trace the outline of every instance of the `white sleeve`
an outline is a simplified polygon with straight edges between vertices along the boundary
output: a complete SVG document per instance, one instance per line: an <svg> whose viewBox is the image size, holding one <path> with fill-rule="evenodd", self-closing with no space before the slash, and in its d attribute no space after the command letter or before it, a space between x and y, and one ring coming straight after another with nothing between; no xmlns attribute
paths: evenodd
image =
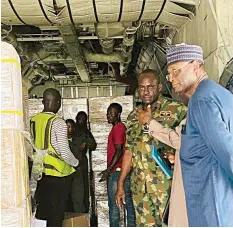
<svg viewBox="0 0 233 228"><path fill-rule="evenodd" d="M152 136L156 139L171 147L175 149L180 149L181 141L181 129L183 124L185 124L186 120L185 118L175 130L173 130L170 128L165 127L159 123L155 120L151 120L150 124L149 125L149 131Z"/></svg>
<svg viewBox="0 0 233 228"><path fill-rule="evenodd" d="M51 129L51 144L59 155L62 157L64 161L74 167L77 167L79 163L79 161L78 161L70 150L68 141L67 130L67 126L64 120L60 118L58 118L53 121Z"/></svg>

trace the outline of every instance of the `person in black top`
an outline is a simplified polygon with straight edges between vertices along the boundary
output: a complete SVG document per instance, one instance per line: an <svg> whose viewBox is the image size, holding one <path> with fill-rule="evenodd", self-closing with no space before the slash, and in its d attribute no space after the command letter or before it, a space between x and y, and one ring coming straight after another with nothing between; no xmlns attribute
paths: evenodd
<svg viewBox="0 0 233 228"><path fill-rule="evenodd" d="M83 185L80 180L78 187L77 185L75 185L72 196L74 201L73 200L74 211L78 213L88 213L89 211L89 180L88 173L89 169L88 166L87 151L93 151L95 150L97 145L95 140L92 134L88 128L87 125L87 115L85 112L81 111L77 114L76 118L76 122L75 129L72 135L75 145L79 147L80 153L80 167L83 177ZM80 212L78 207L75 206L74 199L78 197L76 192L82 187L80 186L83 186L84 192L84 199L85 211ZM76 190L74 189L77 188Z"/></svg>

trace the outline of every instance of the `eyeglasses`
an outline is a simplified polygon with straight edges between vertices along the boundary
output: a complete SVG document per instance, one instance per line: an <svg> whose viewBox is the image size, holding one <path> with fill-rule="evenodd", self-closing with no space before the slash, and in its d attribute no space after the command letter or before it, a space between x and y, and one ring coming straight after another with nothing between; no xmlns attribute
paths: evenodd
<svg viewBox="0 0 233 228"><path fill-rule="evenodd" d="M169 81L171 80L172 76L173 75L177 75L178 71L180 70L191 63L193 63L193 61L189 61L191 62L186 63L180 67L179 67L176 69L172 70L172 73L166 75L166 80Z"/></svg>

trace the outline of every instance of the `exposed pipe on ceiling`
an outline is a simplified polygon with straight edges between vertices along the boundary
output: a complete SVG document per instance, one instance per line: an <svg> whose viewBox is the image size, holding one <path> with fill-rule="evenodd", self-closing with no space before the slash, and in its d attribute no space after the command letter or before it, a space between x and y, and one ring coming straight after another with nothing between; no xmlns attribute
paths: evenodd
<svg viewBox="0 0 233 228"><path fill-rule="evenodd" d="M16 38L17 41L22 42L29 42L34 41L32 42L41 41L62 41L63 43L63 38L61 37L56 37L58 36L54 37L53 36L45 37L36 37L30 36L32 37L20 37ZM97 40L99 39L98 36L80 36L79 35L78 40ZM123 38L122 34L121 36L108 37L106 38L107 40L110 39L110 40L113 39L123 39Z"/></svg>
<svg viewBox="0 0 233 228"><path fill-rule="evenodd" d="M118 52L107 55L99 53L92 53L84 51L84 55L86 62L106 62L104 63L119 62L120 64L121 60L120 53ZM43 61L48 63L53 62L66 63L73 62L73 61L71 57L63 58L58 58L58 56L56 55L52 55L43 59ZM43 63L43 62L39 60L38 63Z"/></svg>
<svg viewBox="0 0 233 228"><path fill-rule="evenodd" d="M141 25L141 21L137 27L135 27L133 26L126 29L124 33L123 44L122 44L121 65L120 67L121 75L124 76L128 69L129 63L131 62L132 58L132 51L135 40L135 35L138 29Z"/></svg>
<svg viewBox="0 0 233 228"><path fill-rule="evenodd" d="M102 47L102 49L105 54L109 54L113 52L113 49L115 41L114 39L100 39L99 42Z"/></svg>

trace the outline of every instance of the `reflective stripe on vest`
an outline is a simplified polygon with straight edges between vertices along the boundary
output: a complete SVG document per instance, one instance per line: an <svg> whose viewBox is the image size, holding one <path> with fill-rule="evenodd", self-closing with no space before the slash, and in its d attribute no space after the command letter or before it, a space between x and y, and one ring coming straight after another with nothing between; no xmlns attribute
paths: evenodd
<svg viewBox="0 0 233 228"><path fill-rule="evenodd" d="M46 156L43 161L44 165L44 169L43 172L47 175L60 177L67 176L75 172L75 169L64 161L56 152L52 145L51 144L51 129L53 121L57 118L62 118L59 116L54 114L46 113L38 113L38 114L31 118L30 125L31 125L31 129L35 144L35 147L39 149L48 149L50 154Z"/></svg>

